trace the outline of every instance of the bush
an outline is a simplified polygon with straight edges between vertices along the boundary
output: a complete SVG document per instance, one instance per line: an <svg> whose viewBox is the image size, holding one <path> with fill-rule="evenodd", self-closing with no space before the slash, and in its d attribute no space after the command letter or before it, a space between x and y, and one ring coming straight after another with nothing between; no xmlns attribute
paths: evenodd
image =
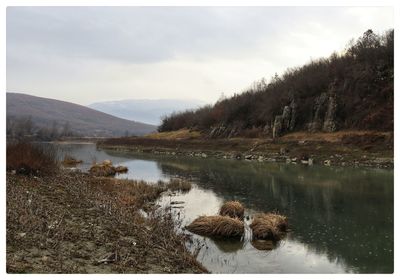
<svg viewBox="0 0 400 280"><path fill-rule="evenodd" d="M31 143L27 142L16 142L18 143L9 144L7 145L6 158L6 167L7 171L14 171L19 174L24 174L28 175L32 174L37 175L43 174L47 174L55 172L58 168L57 152L53 147L47 146L43 146L35 145Z"/></svg>

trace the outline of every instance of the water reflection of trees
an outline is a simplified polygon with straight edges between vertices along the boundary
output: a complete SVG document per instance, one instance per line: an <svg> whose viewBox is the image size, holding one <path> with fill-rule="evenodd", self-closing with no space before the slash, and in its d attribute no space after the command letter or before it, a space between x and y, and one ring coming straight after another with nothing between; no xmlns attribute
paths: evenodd
<svg viewBox="0 0 400 280"><path fill-rule="evenodd" d="M216 194L227 200L234 199L242 201L247 207L257 211L278 211L288 216L292 230L291 236L296 240L306 244L312 250L318 253L327 255L331 262L345 262L349 268L354 268L361 272L389 272L393 270L393 173L388 171L384 172L380 171L345 168L312 167L288 165L248 163L232 161L185 159L175 159L171 158L158 161L163 173L171 175L189 176L203 187L212 189Z"/></svg>

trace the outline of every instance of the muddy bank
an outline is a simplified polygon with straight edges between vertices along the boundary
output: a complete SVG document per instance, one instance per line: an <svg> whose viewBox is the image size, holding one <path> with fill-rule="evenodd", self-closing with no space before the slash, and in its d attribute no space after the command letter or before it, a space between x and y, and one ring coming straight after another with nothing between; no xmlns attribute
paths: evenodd
<svg viewBox="0 0 400 280"><path fill-rule="evenodd" d="M55 174L41 177L18 175L7 173L7 272L12 273L202 273L206 271L186 249L184 236L177 235L174 230L174 220L167 214L161 214L155 211L154 202L166 188L160 184L147 184L143 182L94 177L78 172L60 171ZM148 214L146 219L142 213L144 209Z"/></svg>
<svg viewBox="0 0 400 280"><path fill-rule="evenodd" d="M304 135L289 135L276 140L266 139L250 139L242 138L220 139L159 139L139 137L123 138L117 138L98 141L97 146L101 148L147 153L204 158L212 158L266 162L285 162L289 164L301 164L310 165L314 164L338 166L353 166L383 168L393 168L393 135L366 133L351 133L353 134L331 135L322 135L314 135L310 134Z"/></svg>

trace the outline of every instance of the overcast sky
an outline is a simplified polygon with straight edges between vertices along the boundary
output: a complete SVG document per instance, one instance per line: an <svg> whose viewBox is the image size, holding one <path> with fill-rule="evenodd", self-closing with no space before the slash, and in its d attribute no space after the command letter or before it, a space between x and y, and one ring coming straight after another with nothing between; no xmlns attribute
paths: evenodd
<svg viewBox="0 0 400 280"><path fill-rule="evenodd" d="M319 8L301 7L191 7L17 7L8 7L7 12L7 91L20 92L79 103L85 105L98 101L127 99L193 98L215 103L222 93L228 96L241 91L254 81L264 77L268 79L276 72L280 75L287 67L299 66L315 58L328 56L334 51L342 51L350 39L360 36L369 28L379 33L394 27L393 9L383 7L323 7Z"/></svg>

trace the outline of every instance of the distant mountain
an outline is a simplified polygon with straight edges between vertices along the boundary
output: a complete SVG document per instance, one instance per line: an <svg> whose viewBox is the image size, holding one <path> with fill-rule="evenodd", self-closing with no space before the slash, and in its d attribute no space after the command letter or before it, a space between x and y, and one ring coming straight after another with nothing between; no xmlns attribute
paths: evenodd
<svg viewBox="0 0 400 280"><path fill-rule="evenodd" d="M66 125L70 128L73 133L85 136L94 136L101 137L120 136L128 134L131 135L143 135L152 132L156 130L156 126L120 118L83 106L68 102L58 100L39 97L25 94L13 93L7 93L7 105L7 119L29 118L30 117L34 125L40 128L49 128L57 124L60 128Z"/></svg>
<svg viewBox="0 0 400 280"><path fill-rule="evenodd" d="M174 112L182 111L188 109L196 109L206 104L202 101L193 99L160 99L156 100L142 99L129 99L127 100L112 101L102 102L98 102L88 105L88 107L113 115L122 118L139 121L156 125L160 125L162 116L169 115Z"/></svg>

